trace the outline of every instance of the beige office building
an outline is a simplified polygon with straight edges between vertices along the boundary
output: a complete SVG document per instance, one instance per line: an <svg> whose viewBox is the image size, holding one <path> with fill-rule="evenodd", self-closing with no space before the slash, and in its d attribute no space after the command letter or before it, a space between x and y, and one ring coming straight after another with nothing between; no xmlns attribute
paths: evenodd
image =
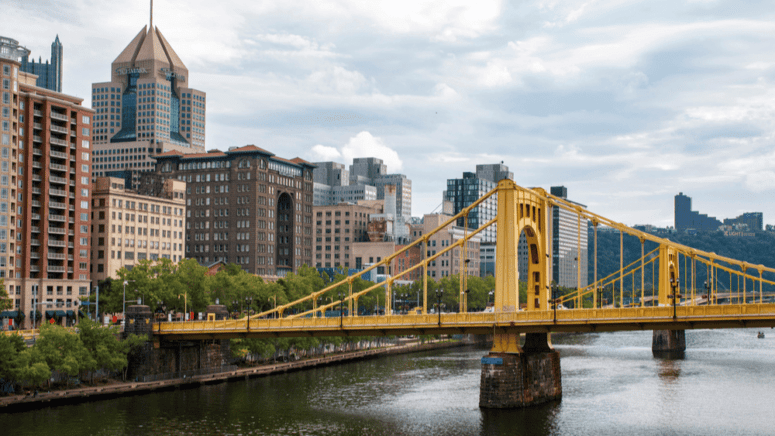
<svg viewBox="0 0 775 436"><path fill-rule="evenodd" d="M315 266L329 268L341 266L348 268L362 268L356 264L352 249L353 245L369 241L368 232L369 215L382 212L382 201L376 202L365 205L342 203L336 205L320 206L313 206L314 215L315 255Z"/></svg>
<svg viewBox="0 0 775 436"><path fill-rule="evenodd" d="M122 267L130 267L142 260L170 259L174 262L180 261L184 255L183 245L186 219L185 208L186 182L170 179L165 180L162 191L158 197L140 195L135 191L126 188L124 180L119 178L99 177L94 185L92 201L92 248L91 275L95 285L109 277L116 278L116 272Z"/></svg>
<svg viewBox="0 0 775 436"><path fill-rule="evenodd" d="M428 270L429 276L437 280L446 276L467 272L467 276L480 276L480 236L476 235L468 241L467 247L455 247L430 263ZM464 228L450 225L430 237L427 247L427 257L432 256L467 236ZM421 224L415 224L411 226L411 235L413 240L419 239L451 218L451 216L440 214L428 214L424 216Z"/></svg>
<svg viewBox="0 0 775 436"><path fill-rule="evenodd" d="M158 28L146 25L111 64L111 81L92 84L92 105L96 113L94 120L94 134L95 154L94 177L113 176L121 172L132 173L133 184L137 182L140 173L153 171L156 162L150 157L169 151L177 151L183 153L204 153L205 147L206 93L190 87L188 70Z"/></svg>

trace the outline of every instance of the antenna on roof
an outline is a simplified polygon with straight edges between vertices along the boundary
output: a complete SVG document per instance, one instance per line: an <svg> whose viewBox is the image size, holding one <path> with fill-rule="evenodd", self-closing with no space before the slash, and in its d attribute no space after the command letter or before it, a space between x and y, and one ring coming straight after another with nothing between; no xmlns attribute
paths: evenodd
<svg viewBox="0 0 775 436"><path fill-rule="evenodd" d="M153 0L150 0L150 29L154 28L153 27Z"/></svg>

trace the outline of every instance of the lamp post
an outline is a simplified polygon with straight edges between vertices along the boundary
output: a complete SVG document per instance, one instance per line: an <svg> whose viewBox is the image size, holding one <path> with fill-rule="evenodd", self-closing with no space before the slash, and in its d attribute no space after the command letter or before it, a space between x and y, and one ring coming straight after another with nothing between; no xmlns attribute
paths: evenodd
<svg viewBox="0 0 775 436"><path fill-rule="evenodd" d="M706 291L706 294L707 304L710 305L710 283L706 280L704 283L704 287Z"/></svg>
<svg viewBox="0 0 775 436"><path fill-rule="evenodd" d="M675 321L677 318L677 294L676 296L677 283L674 277L670 277L670 283L672 290L672 295L671 297L673 300L674 313L673 318Z"/></svg>
<svg viewBox="0 0 775 436"><path fill-rule="evenodd" d="M343 293L339 290L338 296L339 300L340 318L340 329L343 328Z"/></svg>
<svg viewBox="0 0 775 436"><path fill-rule="evenodd" d="M184 321L185 321L188 315L187 308L187 292L183 294L182 295L184 298ZM179 294L178 297L179 300L181 296L181 294Z"/></svg>
<svg viewBox="0 0 775 436"><path fill-rule="evenodd" d="M436 292L437 299L438 303L437 302L438 320L438 324L440 328L441 326L441 301L443 294L443 289L437 289Z"/></svg>

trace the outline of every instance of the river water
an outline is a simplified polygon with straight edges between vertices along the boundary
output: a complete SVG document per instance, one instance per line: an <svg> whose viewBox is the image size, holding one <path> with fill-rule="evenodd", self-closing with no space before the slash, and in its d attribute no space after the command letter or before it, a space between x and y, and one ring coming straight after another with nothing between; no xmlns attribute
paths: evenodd
<svg viewBox="0 0 775 436"><path fill-rule="evenodd" d="M556 336L552 339L561 356L563 400L523 410L479 410L480 360L487 350L470 347L394 356L237 382L10 414L0 414L0 434L14 435L428 435L775 435L775 331L767 330L765 339L758 339L755 329L686 331L687 351L683 359L661 359L651 356L651 332L627 332Z"/></svg>

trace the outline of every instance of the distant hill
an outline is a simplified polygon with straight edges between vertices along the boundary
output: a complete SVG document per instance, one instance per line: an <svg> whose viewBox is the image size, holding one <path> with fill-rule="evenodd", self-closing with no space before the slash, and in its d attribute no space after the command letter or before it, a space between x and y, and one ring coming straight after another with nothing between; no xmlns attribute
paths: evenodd
<svg viewBox="0 0 775 436"><path fill-rule="evenodd" d="M755 265L763 265L775 268L775 235L769 232L759 233L754 237L727 237L721 232L702 232L692 235L683 233L671 234L667 238L674 242L694 248L745 261ZM619 270L620 237L618 232L602 232L598 231L598 279ZM631 263L640 257L641 249L639 239L625 234L624 239L624 265ZM589 237L589 283L592 283L594 274L593 267L593 235L590 230ZM701 288L706 278L705 269L697 265L697 287ZM729 276L725 273L719 273L718 280L722 284L721 289L729 288ZM646 253L657 247L656 243L645 241L644 248ZM646 288L650 288L651 276L651 268L647 266L646 283ZM775 275L765 273L764 277L775 281ZM631 278L629 283L625 279L625 289L631 289ZM636 276L636 284L639 288L639 277Z"/></svg>

